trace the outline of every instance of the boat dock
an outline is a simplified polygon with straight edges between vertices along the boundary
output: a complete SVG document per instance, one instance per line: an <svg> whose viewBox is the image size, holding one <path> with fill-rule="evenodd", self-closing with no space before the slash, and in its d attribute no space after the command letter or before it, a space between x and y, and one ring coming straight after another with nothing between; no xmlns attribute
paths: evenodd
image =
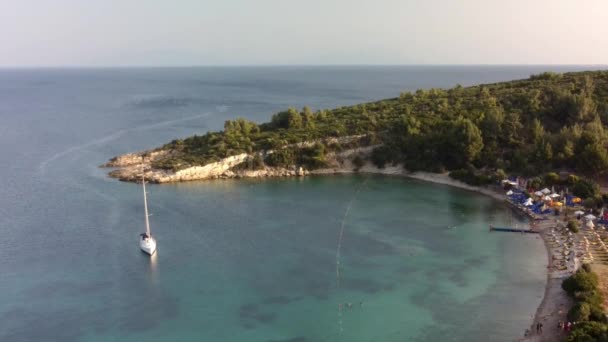
<svg viewBox="0 0 608 342"><path fill-rule="evenodd" d="M509 232L528 233L534 234L538 234L540 232L535 230L517 228L505 227L495 227L491 225L490 226L490 231Z"/></svg>

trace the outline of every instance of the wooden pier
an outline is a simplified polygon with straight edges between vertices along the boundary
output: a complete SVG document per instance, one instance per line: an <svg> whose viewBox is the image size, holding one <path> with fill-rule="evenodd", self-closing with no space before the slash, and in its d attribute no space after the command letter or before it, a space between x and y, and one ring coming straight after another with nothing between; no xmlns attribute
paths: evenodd
<svg viewBox="0 0 608 342"><path fill-rule="evenodd" d="M517 228L505 227L495 227L491 225L490 226L490 231L509 232L526 233L537 234L540 232L535 230Z"/></svg>

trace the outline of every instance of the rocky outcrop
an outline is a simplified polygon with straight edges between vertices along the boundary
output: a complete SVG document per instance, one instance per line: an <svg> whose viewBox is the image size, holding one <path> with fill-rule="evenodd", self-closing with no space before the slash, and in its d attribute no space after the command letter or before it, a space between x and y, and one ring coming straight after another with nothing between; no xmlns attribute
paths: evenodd
<svg viewBox="0 0 608 342"><path fill-rule="evenodd" d="M221 175L219 178L254 178L277 177L285 177L304 176L309 174L309 171L305 170L301 167L292 169L271 167L264 167L263 169L257 170L240 170L234 171L230 170Z"/></svg>
<svg viewBox="0 0 608 342"><path fill-rule="evenodd" d="M143 171L147 181L155 183L168 183L223 178L249 178L305 176L311 174L319 174L353 172L358 169L350 162L354 156L358 154L366 158L375 146L347 150L337 153L328 153L327 158L327 168L310 171L301 167L287 168L265 166L257 170L244 169L240 167L251 155L245 153L228 157L216 162L200 166L195 166L176 171L161 169L156 169L152 167L153 162L169 157L175 152L168 150L160 150L131 153L115 157L102 166L114 168L109 175L122 181L140 182ZM265 153L272 153L271 150Z"/></svg>
<svg viewBox="0 0 608 342"><path fill-rule="evenodd" d="M142 166L142 164L150 164L154 160L169 157L173 153L169 150L159 150L155 151L145 151L125 154L112 158L106 163L100 167L118 167L120 168L125 167Z"/></svg>
<svg viewBox="0 0 608 342"><path fill-rule="evenodd" d="M219 177L226 172L245 161L249 155L244 153L226 158L219 161L202 166L196 166L184 169L174 172L170 170L157 169L151 168L151 162L162 156L162 154L155 157L145 158L141 158L142 153L135 153L116 157L104 166L111 167L118 167L118 169L110 172L109 175L124 181L139 181L144 171L146 180L156 183L164 183L200 180Z"/></svg>
<svg viewBox="0 0 608 342"><path fill-rule="evenodd" d="M142 172L144 172L146 180L155 183L164 183L179 182L220 178L249 178L305 176L309 172L300 167L291 169L272 167L267 167L257 170L238 169L237 167L251 157L245 153L225 158L217 162L207 164L203 166L196 166L184 169L174 172L170 170L157 169L151 168L151 163L158 158L166 156L168 152L155 154L151 156L145 152L137 152L124 155L113 158L107 163L101 166L106 167L113 167L118 169L109 172L109 175L122 181L140 182L142 176Z"/></svg>

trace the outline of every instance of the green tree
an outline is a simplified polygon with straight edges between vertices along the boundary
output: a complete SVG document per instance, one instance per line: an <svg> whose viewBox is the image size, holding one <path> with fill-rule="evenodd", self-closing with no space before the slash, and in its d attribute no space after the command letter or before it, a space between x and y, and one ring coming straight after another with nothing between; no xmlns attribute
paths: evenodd
<svg viewBox="0 0 608 342"><path fill-rule="evenodd" d="M293 108L289 108L288 111L288 128L290 129L297 128L295 129L300 128L303 126L303 122L302 117L299 112L295 109Z"/></svg>
<svg viewBox="0 0 608 342"><path fill-rule="evenodd" d="M440 158L448 168L453 169L464 167L465 165L474 161L479 155L484 146L481 132L477 126L468 119L461 119L453 123L446 123L447 127L445 139L445 144L439 152Z"/></svg>
<svg viewBox="0 0 608 342"><path fill-rule="evenodd" d="M542 124L538 119L534 119L532 123L531 132L532 140L534 144L538 146L540 145L544 145L545 135L545 130Z"/></svg>
<svg viewBox="0 0 608 342"><path fill-rule="evenodd" d="M588 321L591 313L591 308L589 304L584 302L578 302L569 310L567 316L569 321L576 322L581 322Z"/></svg>
<svg viewBox="0 0 608 342"><path fill-rule="evenodd" d="M315 115L314 115L309 107L305 106L302 111L302 115L301 113L302 118L303 126L308 129L311 130L315 129L316 125L315 124Z"/></svg>
<svg viewBox="0 0 608 342"><path fill-rule="evenodd" d="M575 274L569 277L562 282L562 288L572 297L578 292L582 292L595 291L598 284L598 279L596 274L579 269Z"/></svg>
<svg viewBox="0 0 608 342"><path fill-rule="evenodd" d="M572 189L573 194L581 198L587 198L592 197L590 198L596 197L599 193L599 185L593 181L588 179L579 179L574 185Z"/></svg>
<svg viewBox="0 0 608 342"><path fill-rule="evenodd" d="M498 141L502 134L502 128L505 121L505 117L504 110L499 107L493 107L488 110L485 114L484 118L480 126L483 133L483 138L484 142L494 141Z"/></svg>
<svg viewBox="0 0 608 342"><path fill-rule="evenodd" d="M580 171L586 173L596 175L604 171L608 168L608 154L605 147L602 144L596 143L587 145L583 148L582 152L578 157L578 167Z"/></svg>

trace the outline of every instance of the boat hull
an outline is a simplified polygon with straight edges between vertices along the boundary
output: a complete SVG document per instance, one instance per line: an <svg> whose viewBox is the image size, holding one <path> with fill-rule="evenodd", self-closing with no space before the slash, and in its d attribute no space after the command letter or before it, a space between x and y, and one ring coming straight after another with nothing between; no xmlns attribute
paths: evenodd
<svg viewBox="0 0 608 342"><path fill-rule="evenodd" d="M140 249L145 253L149 255L153 255L156 251L156 242L154 238L151 237L147 239L141 239L140 242Z"/></svg>

